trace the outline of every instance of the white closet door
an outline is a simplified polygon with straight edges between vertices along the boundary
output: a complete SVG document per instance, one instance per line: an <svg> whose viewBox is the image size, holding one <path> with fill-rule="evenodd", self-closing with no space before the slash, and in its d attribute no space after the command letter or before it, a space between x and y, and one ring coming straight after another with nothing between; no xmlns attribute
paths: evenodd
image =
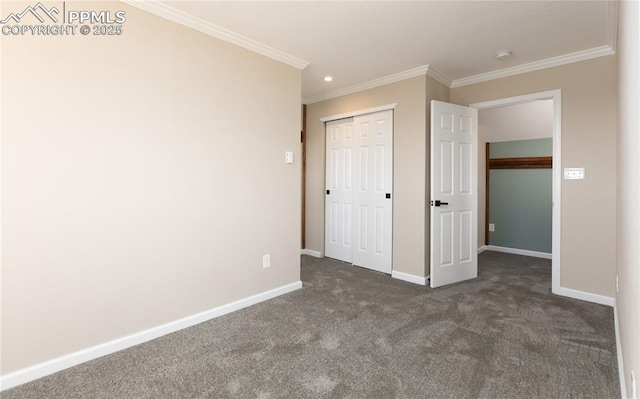
<svg viewBox="0 0 640 399"><path fill-rule="evenodd" d="M352 241L353 237L352 227L353 215L353 153L354 149L353 126L353 118L327 122L326 127L326 190L325 213L325 256L352 263L353 255Z"/></svg>
<svg viewBox="0 0 640 399"><path fill-rule="evenodd" d="M389 110L377 113L359 116L354 118L355 147L354 186L353 194L354 212L354 239L353 264L389 274L392 269L392 229L393 147L393 111Z"/></svg>
<svg viewBox="0 0 640 399"><path fill-rule="evenodd" d="M380 112L329 122L326 127L327 143L326 195L325 208L325 256L385 273L391 273L391 257L393 214L393 110Z"/></svg>

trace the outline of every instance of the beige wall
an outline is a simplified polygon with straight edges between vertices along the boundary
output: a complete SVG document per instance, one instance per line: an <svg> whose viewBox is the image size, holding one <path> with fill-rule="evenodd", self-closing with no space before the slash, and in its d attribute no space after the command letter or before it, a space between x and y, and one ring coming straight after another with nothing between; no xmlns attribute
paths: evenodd
<svg viewBox="0 0 640 399"><path fill-rule="evenodd" d="M619 82L618 87L618 148L617 241L617 271L619 278L619 291L616 296L616 301L620 340L619 344L622 350L623 366L622 371L626 388L626 397L632 398L631 371L635 373L636 389L640 391L640 219L640 122L638 114L640 107L640 7L638 2L625 2L619 2L618 61Z"/></svg>
<svg viewBox="0 0 640 399"><path fill-rule="evenodd" d="M616 56L609 56L548 69L451 89L451 102L461 105L556 89L562 89L562 167L586 167L586 180L562 181L561 287L612 297L614 296L616 228L615 222L616 170Z"/></svg>
<svg viewBox="0 0 640 399"><path fill-rule="evenodd" d="M225 304L299 280L300 204L300 164L284 164L284 151L299 152L301 71L128 6L120 2L80 4L67 2L67 9L126 10L124 34L118 37L90 37L2 36L2 77L2 375ZM28 4L4 3L2 12L24 9ZM262 269L262 254L271 253L271 269Z"/></svg>
<svg viewBox="0 0 640 399"><path fill-rule="evenodd" d="M500 107L480 110L478 118L478 130L485 133L485 142L491 143L496 142L520 140L528 140L553 137L554 111L554 101L550 99L533 101L521 104Z"/></svg>
<svg viewBox="0 0 640 399"><path fill-rule="evenodd" d="M616 63L614 55L463 87L449 89L429 77L420 77L314 104L308 105L307 194L307 249L324 252L324 128L319 118L394 102L400 103L395 115L396 131L394 141L394 176L395 180L393 270L421 276L429 275L429 213L428 209L429 187L429 147L427 131L430 99L449 101L462 105L557 89L562 89L562 167L586 167L587 180L581 181L562 181L562 232L561 287L610 297L614 296L615 242L615 203L616 142L615 138L616 118ZM484 243L484 140L480 136L479 173L479 247ZM418 79L425 83L424 136L416 133L422 129L420 110L412 108L412 113L407 112L408 103L420 97ZM424 177L424 185L416 181ZM423 194L416 192L420 187L424 190ZM418 238L423 239L424 245L420 245ZM421 254L424 260L418 261Z"/></svg>
<svg viewBox="0 0 640 399"><path fill-rule="evenodd" d="M425 221L426 121L425 115L426 99L426 76L420 76L384 86L308 105L307 110L307 125L306 248L324 253L324 218L325 180L325 137L324 124L318 119L325 117L398 102L394 112L394 129L393 248L393 269L399 271L419 276L424 276L425 268Z"/></svg>
<svg viewBox="0 0 640 399"><path fill-rule="evenodd" d="M393 103L399 103L394 111L394 194L393 249L393 270L421 277L429 275L429 210L428 206L429 190L429 124L431 100L449 101L449 89L434 79L425 75L360 92L308 105L307 110L307 169L306 248L324 253L325 130L320 118L352 112Z"/></svg>

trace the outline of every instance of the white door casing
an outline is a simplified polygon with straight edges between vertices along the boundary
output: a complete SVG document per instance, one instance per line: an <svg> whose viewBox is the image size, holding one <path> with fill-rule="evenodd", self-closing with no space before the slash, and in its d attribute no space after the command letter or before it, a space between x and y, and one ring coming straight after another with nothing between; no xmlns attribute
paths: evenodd
<svg viewBox="0 0 640 399"><path fill-rule="evenodd" d="M325 237L325 252L326 256L385 273L391 273L392 265L392 246L393 128L393 110L387 110L326 123L326 166Z"/></svg>
<svg viewBox="0 0 640 399"><path fill-rule="evenodd" d="M477 109L436 101L431 101L431 155L430 214L431 218L430 233L430 284L432 288L477 277L477 158L478 154Z"/></svg>
<svg viewBox="0 0 640 399"><path fill-rule="evenodd" d="M470 106L480 110L510 105L515 105L533 101L553 99L554 105L553 150L553 211L552 234L552 292L556 294L611 306L611 302L608 298L597 295L588 294L567 288L562 286L561 281L561 220L562 182L563 178L561 164L562 166L562 98L560 89L547 91L475 103Z"/></svg>

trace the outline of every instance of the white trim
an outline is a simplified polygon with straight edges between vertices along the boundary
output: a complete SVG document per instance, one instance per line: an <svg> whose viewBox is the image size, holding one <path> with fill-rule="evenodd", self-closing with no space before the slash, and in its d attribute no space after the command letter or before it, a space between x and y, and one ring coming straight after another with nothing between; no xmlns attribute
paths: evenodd
<svg viewBox="0 0 640 399"><path fill-rule="evenodd" d="M469 107L477 108L481 110L493 108L497 108L506 106L522 104L538 100L543 100L554 99L561 94L561 90L557 89L548 91L528 94L494 100L493 100L470 104Z"/></svg>
<svg viewBox="0 0 640 399"><path fill-rule="evenodd" d="M550 253L542 252L512 248L491 245L483 246L487 250L505 253L520 255L533 257L547 259L552 259L552 254Z"/></svg>
<svg viewBox="0 0 640 399"><path fill-rule="evenodd" d="M565 296L571 298L585 301L613 307L615 303L615 298L601 295L578 290L568 288L564 287L560 287L558 291L553 293L555 294Z"/></svg>
<svg viewBox="0 0 640 399"><path fill-rule="evenodd" d="M358 110L340 114L320 118L321 123L328 122L357 116L362 115L385 111L389 110L393 110L397 105L397 103L390 104Z"/></svg>
<svg viewBox="0 0 640 399"><path fill-rule="evenodd" d="M486 245L483 245L477 249L477 254L481 254L482 253L488 249Z"/></svg>
<svg viewBox="0 0 640 399"><path fill-rule="evenodd" d="M189 27L216 38L225 41L301 70L305 69L310 64L308 62L243 36L199 18L160 2L155 1L119 0L122 2L185 26Z"/></svg>
<svg viewBox="0 0 640 399"><path fill-rule="evenodd" d="M563 65L609 55L616 54L610 45L603 46L550 58L519 65L513 67L485 73L475 75L459 79L453 80L450 88L455 88L516 75L540 70Z"/></svg>
<svg viewBox="0 0 640 399"><path fill-rule="evenodd" d="M617 306L617 303L614 299L614 306L613 304L614 312L614 322L615 332L616 346L618 366L618 371L620 383L621 395L622 398L627 398L626 384L624 368L623 354L621 344L620 335Z"/></svg>
<svg viewBox="0 0 640 399"><path fill-rule="evenodd" d="M426 286L429 276L423 277L418 276L393 270L391 274L391 277L396 279L401 280L412 283L417 284L422 286Z"/></svg>
<svg viewBox="0 0 640 399"><path fill-rule="evenodd" d="M608 43L612 51L616 52L617 48L617 42L618 20L618 1L608 1L608 19L607 23L608 33Z"/></svg>
<svg viewBox="0 0 640 399"><path fill-rule="evenodd" d="M322 258L322 256L321 252L304 248L306 249L301 249L301 255L306 255L318 258Z"/></svg>
<svg viewBox="0 0 640 399"><path fill-rule="evenodd" d="M427 75L446 86L446 87L451 88L452 82L452 80L440 72L436 70L431 66L429 65L427 69Z"/></svg>
<svg viewBox="0 0 640 399"><path fill-rule="evenodd" d="M303 104L311 104L322 101L378 87L416 77L428 74L429 65L422 66L405 71L375 79L330 92L303 98ZM435 76L444 76L438 73L434 73Z"/></svg>
<svg viewBox="0 0 640 399"><path fill-rule="evenodd" d="M561 203L562 175L561 164L562 153L561 149L562 135L562 126L561 89L529 94L473 104L469 106L481 109L485 109L518 104L538 100L554 99L553 146L553 183L552 248L552 292L561 295L560 291L561 287Z"/></svg>
<svg viewBox="0 0 640 399"><path fill-rule="evenodd" d="M195 325L273 298L293 291L302 287L302 282L298 281L224 305L190 316L136 333L47 361L0 377L0 391L5 390L80 364L160 337Z"/></svg>
<svg viewBox="0 0 640 399"><path fill-rule="evenodd" d="M607 21L608 45L593 48L512 67L453 80L436 70L428 64L401 72L351 86L331 92L303 98L303 104L310 104L354 93L423 75L429 76L450 88L454 88L548 68L604 56L615 54L617 42L617 1L610 1L608 7ZM309 62L268 46L197 17L155 0L119 0L124 3L151 13L182 25L195 29L208 35L230 43L299 69L303 70L308 66Z"/></svg>
<svg viewBox="0 0 640 399"><path fill-rule="evenodd" d="M561 286L561 229L562 225L561 220L562 178L562 169L561 165L562 153L561 145L562 141L562 124L561 91L557 89L553 95L554 104L553 148L552 171L553 175L552 202L553 206L552 223L552 290L557 289Z"/></svg>

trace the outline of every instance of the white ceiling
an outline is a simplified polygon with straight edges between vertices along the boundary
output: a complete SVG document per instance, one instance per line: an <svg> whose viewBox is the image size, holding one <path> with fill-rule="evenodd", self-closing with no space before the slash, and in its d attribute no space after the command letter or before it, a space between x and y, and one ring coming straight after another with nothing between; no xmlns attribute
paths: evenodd
<svg viewBox="0 0 640 399"><path fill-rule="evenodd" d="M155 12L182 23L193 18L185 24L240 44L296 66L304 68L302 81L304 102L313 102L378 79L428 65L432 76L453 87L475 80L491 78L498 71L508 74L614 53L617 3L605 1L364 1L287 1L283 2L261 1L155 1ZM493 56L500 50L512 50L512 59L497 62ZM333 82L323 82L324 75L333 75ZM149 10L149 5L133 4Z"/></svg>

